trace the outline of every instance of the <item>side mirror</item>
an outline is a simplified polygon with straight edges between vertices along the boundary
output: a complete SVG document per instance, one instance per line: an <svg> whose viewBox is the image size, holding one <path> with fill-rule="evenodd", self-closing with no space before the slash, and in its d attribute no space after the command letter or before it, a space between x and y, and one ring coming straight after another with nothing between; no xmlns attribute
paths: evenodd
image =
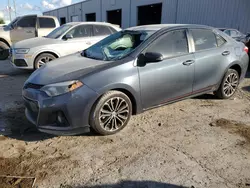
<svg viewBox="0 0 250 188"><path fill-rule="evenodd" d="M144 55L145 57L145 59L144 59L146 63L150 63L159 62L163 60L163 55L161 53L153 52L148 52Z"/></svg>
<svg viewBox="0 0 250 188"><path fill-rule="evenodd" d="M148 63L154 63L162 61L164 59L162 54L155 52L148 52L144 55L145 54L141 54L138 56L137 65L137 66L142 67L143 67Z"/></svg>
<svg viewBox="0 0 250 188"><path fill-rule="evenodd" d="M73 35L71 34L66 34L64 37L64 39L68 40L69 39L73 39Z"/></svg>

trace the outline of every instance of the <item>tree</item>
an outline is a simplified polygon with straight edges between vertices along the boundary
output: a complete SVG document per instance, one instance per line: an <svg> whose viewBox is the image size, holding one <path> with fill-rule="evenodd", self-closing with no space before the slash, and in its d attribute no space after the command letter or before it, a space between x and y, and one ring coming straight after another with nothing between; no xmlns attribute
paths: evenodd
<svg viewBox="0 0 250 188"><path fill-rule="evenodd" d="M0 24L5 24L4 20L1 18L0 19Z"/></svg>

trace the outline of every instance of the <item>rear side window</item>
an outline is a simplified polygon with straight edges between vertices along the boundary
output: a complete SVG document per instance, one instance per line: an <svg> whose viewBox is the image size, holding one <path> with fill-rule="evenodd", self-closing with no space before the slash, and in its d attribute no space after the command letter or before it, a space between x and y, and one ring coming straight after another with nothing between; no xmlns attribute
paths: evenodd
<svg viewBox="0 0 250 188"><path fill-rule="evenodd" d="M201 29L193 29L192 32L193 37L195 45L195 50L198 51L214 48L218 47L217 46L217 40L215 35L211 30Z"/></svg>
<svg viewBox="0 0 250 188"><path fill-rule="evenodd" d="M74 37L72 38L77 38L90 37L92 34L92 25L79 25L81 26L77 26L67 33L70 34Z"/></svg>
<svg viewBox="0 0 250 188"><path fill-rule="evenodd" d="M40 28L55 28L56 26L54 20L55 19L49 18L39 18L39 24Z"/></svg>
<svg viewBox="0 0 250 188"><path fill-rule="evenodd" d="M109 27L109 29L110 29L112 33L116 33L118 31L114 29L115 28Z"/></svg>
<svg viewBox="0 0 250 188"><path fill-rule="evenodd" d="M220 36L218 35L216 35L217 43L218 48L219 47L223 45L225 42L226 44L226 40Z"/></svg>
<svg viewBox="0 0 250 188"><path fill-rule="evenodd" d="M94 35L97 36L103 36L112 34L111 29L110 31L109 27L105 26L97 25L92 26L94 27Z"/></svg>
<svg viewBox="0 0 250 188"><path fill-rule="evenodd" d="M189 53L186 32L185 30L177 30L166 33L162 36L153 44L148 48L147 52L156 52L160 53L165 57L163 58L168 58L183 55Z"/></svg>
<svg viewBox="0 0 250 188"><path fill-rule="evenodd" d="M35 16L27 16L29 17L24 17L20 19L17 23L17 26L20 27L26 28L30 27L34 27L34 28L36 27L36 23L37 17Z"/></svg>

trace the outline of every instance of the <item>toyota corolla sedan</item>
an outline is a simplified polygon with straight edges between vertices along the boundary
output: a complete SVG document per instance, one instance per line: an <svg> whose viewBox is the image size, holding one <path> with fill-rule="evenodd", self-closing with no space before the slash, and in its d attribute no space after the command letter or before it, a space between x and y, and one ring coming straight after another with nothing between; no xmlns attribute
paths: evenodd
<svg viewBox="0 0 250 188"><path fill-rule="evenodd" d="M23 69L37 69L39 68L48 62L60 57L68 55L87 48L103 39L108 36L116 32L121 30L119 26L108 23L98 22L72 22L64 25L52 31L51 33L44 37L34 38L21 41L14 44L11 49L11 61L16 68Z"/></svg>
<svg viewBox="0 0 250 188"><path fill-rule="evenodd" d="M129 122L131 115L139 114L147 110L184 99L211 92L222 99L228 99L234 95L240 82L245 76L248 65L247 49L243 44L236 41L219 30L210 27L197 25L151 25L149 26L141 26L123 30L108 37L80 53L76 53L50 62L33 73L24 84L23 95L26 107L26 117L42 132L60 135L71 135L83 133L92 129L102 135L108 135L116 133L124 128Z"/></svg>

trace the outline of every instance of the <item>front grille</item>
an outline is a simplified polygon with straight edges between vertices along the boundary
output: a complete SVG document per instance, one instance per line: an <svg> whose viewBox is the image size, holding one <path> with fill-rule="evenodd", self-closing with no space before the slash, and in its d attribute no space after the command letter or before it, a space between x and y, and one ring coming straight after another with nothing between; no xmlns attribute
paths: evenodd
<svg viewBox="0 0 250 188"><path fill-rule="evenodd" d="M28 66L26 62L24 61L26 60L20 59L15 59L14 62L15 65L19 67L27 67Z"/></svg>
<svg viewBox="0 0 250 188"><path fill-rule="evenodd" d="M33 89L37 89L37 90L42 88L44 85L35 84L31 83L28 83L24 85L24 89L29 89L29 88Z"/></svg>

